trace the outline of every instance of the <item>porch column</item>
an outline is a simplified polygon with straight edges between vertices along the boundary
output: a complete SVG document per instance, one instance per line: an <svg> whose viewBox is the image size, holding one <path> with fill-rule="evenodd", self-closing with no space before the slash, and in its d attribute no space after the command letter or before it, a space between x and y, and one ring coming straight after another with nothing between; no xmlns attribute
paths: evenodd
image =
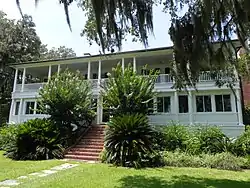
<svg viewBox="0 0 250 188"><path fill-rule="evenodd" d="M23 71L22 79L22 83L21 92L25 91L24 90L25 78L26 72L26 68L24 68Z"/></svg>
<svg viewBox="0 0 250 188"><path fill-rule="evenodd" d="M103 113L102 106L102 99L100 95L99 94L97 101L97 124L101 124L102 122Z"/></svg>
<svg viewBox="0 0 250 188"><path fill-rule="evenodd" d="M21 117L21 115L23 115L22 111L23 113L22 109L23 111L23 100L21 97L20 102L18 114L18 122L16 123L20 123Z"/></svg>
<svg viewBox="0 0 250 188"><path fill-rule="evenodd" d="M48 81L51 77L51 65L49 65L48 76Z"/></svg>
<svg viewBox="0 0 250 188"><path fill-rule="evenodd" d="M122 69L124 73L125 67L125 61L123 57L122 60Z"/></svg>
<svg viewBox="0 0 250 188"><path fill-rule="evenodd" d="M14 99L12 99L11 104L9 116L9 121L8 121L10 124L11 120L11 119L14 114Z"/></svg>
<svg viewBox="0 0 250 188"><path fill-rule="evenodd" d="M98 73L98 83L100 87L101 81L101 60L99 60L99 64Z"/></svg>
<svg viewBox="0 0 250 188"><path fill-rule="evenodd" d="M192 91L189 91L188 94L188 102L189 116L189 122L192 126L193 122L193 98Z"/></svg>
<svg viewBox="0 0 250 188"><path fill-rule="evenodd" d="M57 71L59 75L60 72L60 64L58 64L58 70Z"/></svg>
<svg viewBox="0 0 250 188"><path fill-rule="evenodd" d="M175 107L174 112L176 119L176 121L180 120L178 119L179 109L179 105L178 94L176 90L174 93L174 104L176 104Z"/></svg>
<svg viewBox="0 0 250 188"><path fill-rule="evenodd" d="M137 72L136 67L136 57L133 57L133 68L134 72Z"/></svg>
<svg viewBox="0 0 250 188"><path fill-rule="evenodd" d="M18 73L18 69L16 67L14 81L13 92L17 91L16 90L17 81Z"/></svg>
<svg viewBox="0 0 250 188"><path fill-rule="evenodd" d="M236 91L236 102L238 113L237 111L238 115L238 121L239 125L242 125L243 123L243 116L242 111L241 100L241 96L240 91L238 88Z"/></svg>
<svg viewBox="0 0 250 188"><path fill-rule="evenodd" d="M91 74L90 76L91 72L91 62L89 60L88 65L88 69L87 78L88 80L91 79Z"/></svg>
<svg viewBox="0 0 250 188"><path fill-rule="evenodd" d="M36 100L34 105L34 109L33 114L37 114L37 100Z"/></svg>

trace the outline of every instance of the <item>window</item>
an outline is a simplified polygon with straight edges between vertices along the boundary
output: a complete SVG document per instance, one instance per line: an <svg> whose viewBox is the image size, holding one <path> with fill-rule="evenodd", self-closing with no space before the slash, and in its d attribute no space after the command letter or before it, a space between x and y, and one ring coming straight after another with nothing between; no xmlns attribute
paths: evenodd
<svg viewBox="0 0 250 188"><path fill-rule="evenodd" d="M25 114L34 114L34 110L35 102L26 102L26 107Z"/></svg>
<svg viewBox="0 0 250 188"><path fill-rule="evenodd" d="M165 74L170 74L170 69L171 68L167 67L165 69Z"/></svg>
<svg viewBox="0 0 250 188"><path fill-rule="evenodd" d="M20 102L21 101L17 101L15 104L15 110L14 115L18 115L19 114Z"/></svg>
<svg viewBox="0 0 250 188"><path fill-rule="evenodd" d="M179 113L188 113L189 109L188 108L188 96L184 95L185 96L179 96Z"/></svg>
<svg viewBox="0 0 250 188"><path fill-rule="evenodd" d="M196 96L196 111L199 112L212 112L211 97L212 96Z"/></svg>
<svg viewBox="0 0 250 188"><path fill-rule="evenodd" d="M215 95L216 111L219 112L228 112L232 111L231 104L231 99L230 95Z"/></svg>
<svg viewBox="0 0 250 188"><path fill-rule="evenodd" d="M157 97L157 112L164 113L170 113L171 110L170 105L171 107L170 102L171 104L170 100L170 97Z"/></svg>

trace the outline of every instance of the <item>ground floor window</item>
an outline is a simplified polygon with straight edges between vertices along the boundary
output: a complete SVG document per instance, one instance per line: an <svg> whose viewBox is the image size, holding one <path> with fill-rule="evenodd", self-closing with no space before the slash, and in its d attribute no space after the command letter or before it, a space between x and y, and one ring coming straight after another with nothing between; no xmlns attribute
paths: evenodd
<svg viewBox="0 0 250 188"><path fill-rule="evenodd" d="M232 110L231 103L231 99L230 95L215 95L216 113L217 112L231 112Z"/></svg>
<svg viewBox="0 0 250 188"><path fill-rule="evenodd" d="M26 102L26 107L25 114L34 114L34 112L35 102L33 101L28 101L30 102Z"/></svg>
<svg viewBox="0 0 250 188"><path fill-rule="evenodd" d="M212 112L211 96L207 95L208 96L196 96L196 111L199 112Z"/></svg>
<svg viewBox="0 0 250 188"><path fill-rule="evenodd" d="M171 109L171 104L170 97L157 97L157 112L162 113L170 113Z"/></svg>
<svg viewBox="0 0 250 188"><path fill-rule="evenodd" d="M19 114L20 102L21 101L16 101L15 106L15 108L14 115L18 115Z"/></svg>
<svg viewBox="0 0 250 188"><path fill-rule="evenodd" d="M186 95L182 95L184 96L179 96L179 113L188 113L189 110L188 105L188 96Z"/></svg>

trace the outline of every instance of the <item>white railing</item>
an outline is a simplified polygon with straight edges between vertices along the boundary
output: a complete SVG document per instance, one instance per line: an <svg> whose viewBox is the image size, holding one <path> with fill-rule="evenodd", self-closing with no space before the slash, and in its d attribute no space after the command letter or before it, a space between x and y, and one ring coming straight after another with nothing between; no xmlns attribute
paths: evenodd
<svg viewBox="0 0 250 188"><path fill-rule="evenodd" d="M156 83L172 83L173 81L172 76L169 74L160 74L156 80Z"/></svg>
<svg viewBox="0 0 250 188"><path fill-rule="evenodd" d="M217 79L221 79L221 80L225 79L229 78L221 73L220 75L220 73L215 76L212 76L211 73L212 72L206 71L203 72L202 71L199 77L199 82L213 82ZM29 84L25 84L23 90L25 92L36 92L41 88L42 88L45 83L33 83ZM156 82L156 84L163 83L173 83L173 79L171 75L169 74L160 74L157 79ZM98 79L90 79L90 83L91 83L93 89L97 89L99 85ZM22 86L22 84L17 84L16 87L16 92L21 92ZM107 83L108 79L101 79L101 86L103 86Z"/></svg>
<svg viewBox="0 0 250 188"><path fill-rule="evenodd" d="M30 92L35 92L39 90L41 88L42 88L45 83L33 83L29 84L24 84L24 86L23 91L25 92L29 91ZM20 92L22 88L22 84L17 84L16 87L16 91Z"/></svg>

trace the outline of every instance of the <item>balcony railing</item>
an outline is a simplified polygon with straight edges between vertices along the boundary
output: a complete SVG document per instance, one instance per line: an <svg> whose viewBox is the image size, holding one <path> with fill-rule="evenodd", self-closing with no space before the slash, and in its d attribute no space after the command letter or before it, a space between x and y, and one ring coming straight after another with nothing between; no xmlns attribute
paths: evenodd
<svg viewBox="0 0 250 188"><path fill-rule="evenodd" d="M216 76L212 76L211 74L212 73L208 71L206 72L202 72L199 77L199 82L214 82L215 79L224 79L228 78L228 77L222 74L217 74ZM25 92L36 92L41 88L42 88L45 83L33 83L29 84L25 84L23 90ZM173 83L173 77L169 74L160 74L157 79L156 82L156 84L167 83ZM90 80L93 89L97 89L99 85L98 79L92 79ZM16 89L17 92L20 92L22 87L22 84L17 84ZM103 86L107 83L108 79L101 79L101 85Z"/></svg>

